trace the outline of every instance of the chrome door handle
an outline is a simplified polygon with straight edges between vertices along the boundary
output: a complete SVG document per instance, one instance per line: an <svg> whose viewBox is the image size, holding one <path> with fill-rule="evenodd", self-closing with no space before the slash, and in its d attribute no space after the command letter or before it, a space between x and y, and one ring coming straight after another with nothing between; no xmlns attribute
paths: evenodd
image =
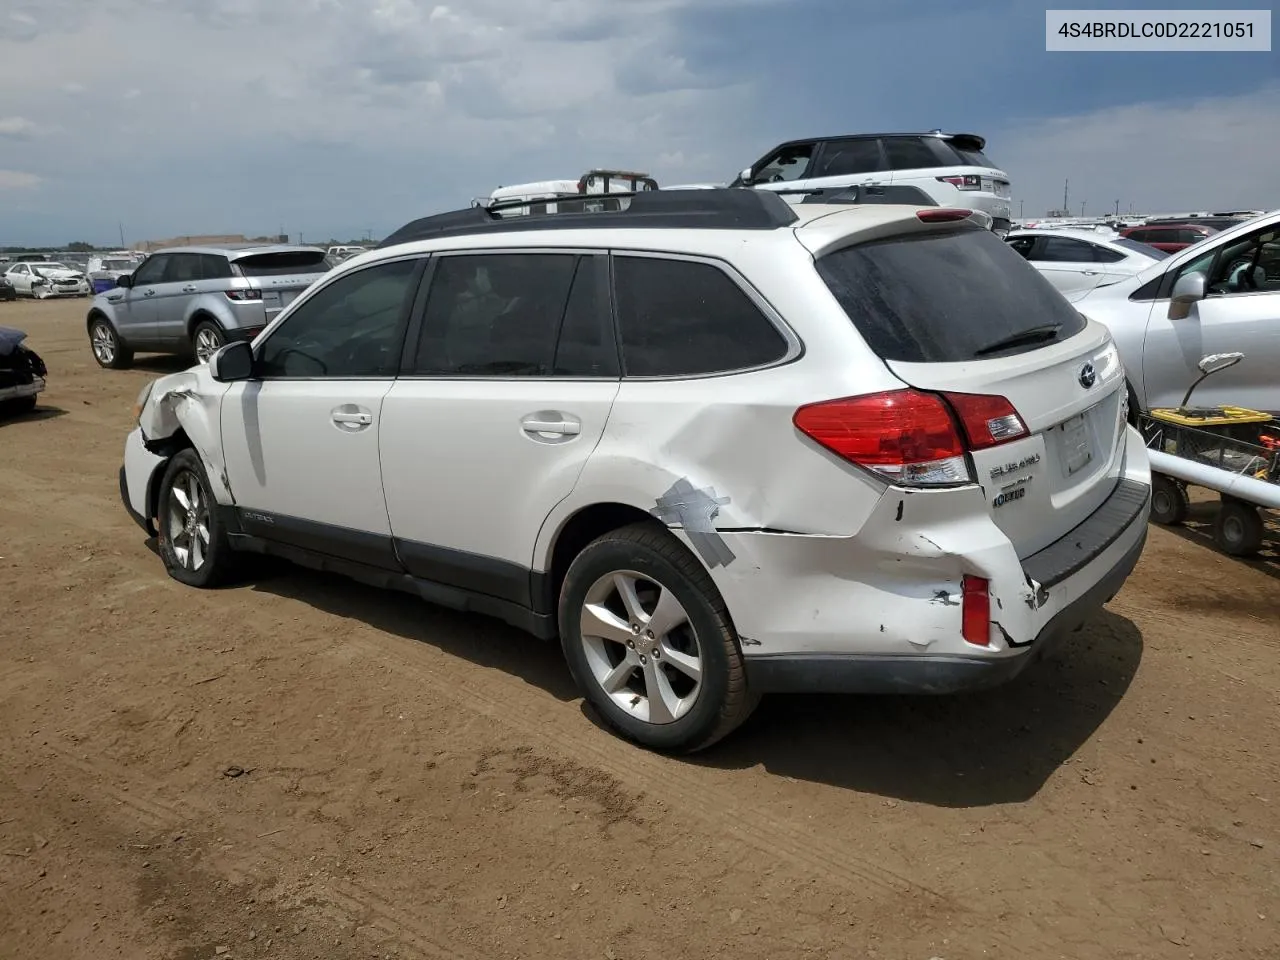
<svg viewBox="0 0 1280 960"><path fill-rule="evenodd" d="M581 427L580 423L564 420L546 420L527 418L522 421L522 429L529 433L538 433L562 435L568 436L581 434Z"/></svg>
<svg viewBox="0 0 1280 960"><path fill-rule="evenodd" d="M364 413L335 412L331 414L332 422L340 424L353 424L368 425L373 422L372 414Z"/></svg>
<svg viewBox="0 0 1280 960"><path fill-rule="evenodd" d="M193 285L187 285L182 288L182 292L187 292L189 293L196 292L197 288Z"/></svg>
<svg viewBox="0 0 1280 960"><path fill-rule="evenodd" d="M1087 276L1093 276L1098 275L1099 271L1084 270L1086 271L1082 271L1082 275Z"/></svg>
<svg viewBox="0 0 1280 960"><path fill-rule="evenodd" d="M153 296L155 292L154 289L148 289L143 291L143 295L148 297Z"/></svg>

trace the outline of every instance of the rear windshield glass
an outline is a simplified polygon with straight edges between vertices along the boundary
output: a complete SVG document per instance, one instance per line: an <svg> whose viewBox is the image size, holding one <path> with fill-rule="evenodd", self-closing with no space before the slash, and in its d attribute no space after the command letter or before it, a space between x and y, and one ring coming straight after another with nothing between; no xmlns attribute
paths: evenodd
<svg viewBox="0 0 1280 960"><path fill-rule="evenodd" d="M908 362L957 362L1026 352L1069 337L1083 329L1085 320L1040 272L990 230L975 227L941 233L920 234L847 247L820 258L815 267L869 346L885 360Z"/></svg>
<svg viewBox="0 0 1280 960"><path fill-rule="evenodd" d="M1157 260L1169 257L1171 254L1158 248L1127 238L1122 237L1111 241L1116 245L1144 255Z"/></svg>
<svg viewBox="0 0 1280 960"><path fill-rule="evenodd" d="M325 262L326 255L324 251L290 251L284 252L257 254L236 259L233 263L244 277L258 277L310 273L324 273L328 268Z"/></svg>

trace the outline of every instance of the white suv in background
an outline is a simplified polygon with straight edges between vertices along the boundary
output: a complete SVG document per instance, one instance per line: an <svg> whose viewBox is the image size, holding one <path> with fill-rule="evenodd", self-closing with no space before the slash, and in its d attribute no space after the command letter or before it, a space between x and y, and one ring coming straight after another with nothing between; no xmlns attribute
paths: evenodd
<svg viewBox="0 0 1280 960"><path fill-rule="evenodd" d="M779 145L740 173L730 186L776 191L797 203L807 194L836 194L851 187L862 187L867 194L888 193L894 202L921 203L980 210L992 218L991 228L1002 237L1011 226L1011 189L1009 176L985 156L986 139L971 133L948 134L937 130L928 133L852 134L790 141Z"/></svg>
<svg viewBox="0 0 1280 960"><path fill-rule="evenodd" d="M319 280L252 342L229 343L202 366L156 380L144 390L119 477L128 512L153 535L171 577L204 588L232 574L241 551L269 553L498 618L560 643L582 693L621 734L657 749L692 751L725 736L767 691L950 692L1007 681L1115 594L1135 564L1146 540L1150 477L1144 443L1126 421L1124 371L1106 328L1079 315L1034 269L965 210L885 206L789 205L767 192L721 189L638 193L622 211L504 218L478 207L416 221Z"/></svg>

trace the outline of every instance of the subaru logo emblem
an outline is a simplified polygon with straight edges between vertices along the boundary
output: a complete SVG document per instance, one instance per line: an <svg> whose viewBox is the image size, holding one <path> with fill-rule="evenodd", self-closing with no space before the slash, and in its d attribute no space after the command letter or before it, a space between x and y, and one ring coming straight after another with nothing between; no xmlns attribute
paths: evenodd
<svg viewBox="0 0 1280 960"><path fill-rule="evenodd" d="M1081 386L1087 389L1092 387L1096 381L1096 372L1092 363L1086 362L1081 368L1078 375L1078 380Z"/></svg>

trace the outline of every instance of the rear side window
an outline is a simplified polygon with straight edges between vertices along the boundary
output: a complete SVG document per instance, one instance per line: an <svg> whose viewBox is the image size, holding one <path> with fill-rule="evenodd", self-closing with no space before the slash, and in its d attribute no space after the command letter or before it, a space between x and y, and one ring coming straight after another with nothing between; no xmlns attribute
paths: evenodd
<svg viewBox="0 0 1280 960"><path fill-rule="evenodd" d="M1084 329L1085 320L1032 265L991 232L978 227L937 233L919 234L847 247L820 258L815 268L866 342L882 359L905 362L959 362L1031 351L1048 342L1065 339ZM1044 337L1056 328L1051 340Z"/></svg>
<svg viewBox="0 0 1280 960"><path fill-rule="evenodd" d="M724 271L710 263L628 255L614 257L614 276L618 321L625 375L635 377L671 377L722 373L762 366L781 360L789 350L787 340L747 295Z"/></svg>
<svg viewBox="0 0 1280 960"><path fill-rule="evenodd" d="M927 169L939 166L939 158L922 137L893 137L883 141L891 170Z"/></svg>
<svg viewBox="0 0 1280 960"><path fill-rule="evenodd" d="M201 254L201 271L203 280L215 280L228 279L232 277L229 261L224 256L209 254Z"/></svg>
<svg viewBox="0 0 1280 960"><path fill-rule="evenodd" d="M235 259L235 265L243 277L283 276L296 274L323 273L327 271L325 251L284 251L280 252L256 254Z"/></svg>

